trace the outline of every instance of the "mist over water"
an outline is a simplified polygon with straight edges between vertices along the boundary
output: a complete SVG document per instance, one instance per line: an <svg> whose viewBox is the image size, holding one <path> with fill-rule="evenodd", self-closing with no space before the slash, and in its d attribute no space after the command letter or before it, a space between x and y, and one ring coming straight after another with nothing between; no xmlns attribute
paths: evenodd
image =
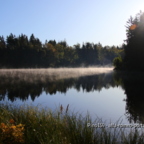
<svg viewBox="0 0 144 144"><path fill-rule="evenodd" d="M93 75L97 74L108 73L113 71L113 67L97 67L99 68L93 67L90 67L86 68L55 68L39 69L1 69L0 72L0 76L13 77L21 79L19 78L21 78L26 80L32 77L38 78L39 77L43 78L45 77L49 77L50 80L54 80L68 78L73 78L83 76Z"/></svg>
<svg viewBox="0 0 144 144"><path fill-rule="evenodd" d="M70 105L70 110L74 110L84 114L88 111L95 119L95 115L96 115L104 120L110 120L115 121L122 117L125 123L131 122L139 122L144 123L143 120L144 116L143 111L144 111L143 104L144 100L143 95L143 81L144 76L139 73L118 73L114 71L112 67L92 67L84 68L59 68L37 69L0 69L0 103L4 103L7 102L16 105L21 105L25 103L27 104L31 104L36 106L40 104L43 107L48 107L52 110L55 110L57 106L62 105L65 109L68 104Z"/></svg>
<svg viewBox="0 0 144 144"><path fill-rule="evenodd" d="M40 104L44 107L47 107L53 110L55 110L59 105L63 105L64 109L69 103L70 107L70 110L77 112L83 113L84 117L88 110L93 116L94 119L96 115L101 118L109 120L110 119L116 120L124 114L125 110L125 103L122 101L125 97L122 90L118 88L110 88L116 86L113 80L113 68L107 67L90 67L86 68L59 68L37 69L1 69L0 72L0 93L1 103L7 102L16 105L21 105L25 103L29 105L31 104L36 106Z"/></svg>

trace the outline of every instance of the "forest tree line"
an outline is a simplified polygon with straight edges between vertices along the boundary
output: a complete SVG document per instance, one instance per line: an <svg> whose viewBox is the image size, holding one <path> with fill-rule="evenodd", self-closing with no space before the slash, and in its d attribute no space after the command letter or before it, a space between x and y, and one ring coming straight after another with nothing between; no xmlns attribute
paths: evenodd
<svg viewBox="0 0 144 144"><path fill-rule="evenodd" d="M37 68L58 67L72 67L85 66L106 65L108 64L112 65L113 60L115 57L122 56L123 54L123 48L124 46L119 47L117 46L103 46L100 43L96 44L87 42L82 44L82 47L79 43L73 46L69 46L66 41L64 41L56 42L55 40L51 40L47 41L47 39L44 44L37 38L36 38L33 33L29 38L25 35L23 34L16 36L12 33L6 37L6 39L2 36L0 36L0 68Z"/></svg>

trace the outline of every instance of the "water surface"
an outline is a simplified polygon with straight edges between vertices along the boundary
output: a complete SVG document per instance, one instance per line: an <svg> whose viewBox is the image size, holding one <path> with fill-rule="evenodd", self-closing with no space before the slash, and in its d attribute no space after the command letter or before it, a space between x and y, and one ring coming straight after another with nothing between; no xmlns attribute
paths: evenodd
<svg viewBox="0 0 144 144"><path fill-rule="evenodd" d="M69 110L72 111L81 113L84 116L88 111L93 118L98 117L105 121L110 122L108 121L116 122L120 117L123 123L143 123L144 113L144 108L143 104L144 100L142 95L143 89L143 79L144 77L142 73L130 73L132 74L124 73L119 73L113 72L112 68L87 68L77 69L79 68L71 69L64 69L43 69L39 70L35 69L24 70L0 70L0 93L1 103L8 102L12 104L21 105L25 103L35 105L35 106L40 105L43 107L48 107L53 110L57 109L61 104L65 109L69 103Z"/></svg>

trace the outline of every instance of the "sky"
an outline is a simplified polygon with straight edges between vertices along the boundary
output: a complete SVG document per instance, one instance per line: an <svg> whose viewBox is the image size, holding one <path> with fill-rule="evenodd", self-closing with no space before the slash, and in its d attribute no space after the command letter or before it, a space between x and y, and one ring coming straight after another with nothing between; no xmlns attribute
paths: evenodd
<svg viewBox="0 0 144 144"><path fill-rule="evenodd" d="M122 44L126 38L126 22L131 16L135 17L135 16L140 10L144 11L144 0L0 0L0 35L5 37L12 33L17 36L21 34L25 34L29 37L33 33L35 37L39 38L43 44L47 40L56 40L57 42L61 41L66 40L66 41L70 47L78 43L82 45L82 44L86 42L95 43L100 43L104 46L108 45L109 46L115 45L118 46Z"/></svg>

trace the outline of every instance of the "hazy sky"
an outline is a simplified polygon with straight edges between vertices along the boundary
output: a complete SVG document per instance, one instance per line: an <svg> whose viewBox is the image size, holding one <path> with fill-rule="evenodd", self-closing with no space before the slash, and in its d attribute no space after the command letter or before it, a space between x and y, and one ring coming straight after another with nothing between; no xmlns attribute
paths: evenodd
<svg viewBox="0 0 144 144"><path fill-rule="evenodd" d="M44 43L46 39L49 40L54 40L58 41L65 40L67 41L68 45L72 46L78 43L82 44L84 42L91 42L96 43L100 42L103 46L108 45L119 45L123 43L123 41L126 37L126 30L125 25L130 16L135 16L141 9L143 12L144 4L144 0L0 0L0 35L3 35L5 37L11 33L15 34L17 36L21 34L21 33L25 34L29 37L33 33L37 37Z"/></svg>

